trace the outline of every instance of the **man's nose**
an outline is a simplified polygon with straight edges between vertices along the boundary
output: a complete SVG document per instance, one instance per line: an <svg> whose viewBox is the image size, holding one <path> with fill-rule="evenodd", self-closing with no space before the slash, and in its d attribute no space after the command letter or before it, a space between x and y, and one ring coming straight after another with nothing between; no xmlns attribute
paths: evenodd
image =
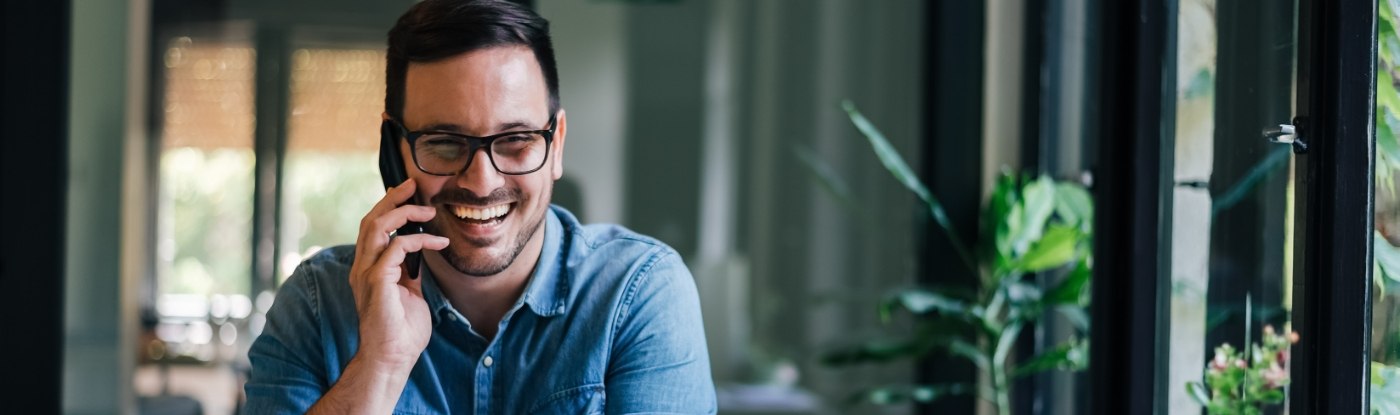
<svg viewBox="0 0 1400 415"><path fill-rule="evenodd" d="M464 168L456 177L458 187L472 192L479 195L486 195L503 186L504 179L492 163L489 152L489 147L483 147L478 149L471 154L467 164Z"/></svg>

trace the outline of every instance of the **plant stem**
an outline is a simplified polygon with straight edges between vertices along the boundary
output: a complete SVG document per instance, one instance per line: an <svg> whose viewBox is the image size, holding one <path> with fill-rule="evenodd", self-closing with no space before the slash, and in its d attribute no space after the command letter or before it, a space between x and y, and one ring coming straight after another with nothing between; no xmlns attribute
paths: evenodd
<svg viewBox="0 0 1400 415"><path fill-rule="evenodd" d="M1010 415L1011 409L1009 398L1009 389L1006 377L1005 369L1002 363L994 363L992 372L997 410L999 415Z"/></svg>
<svg viewBox="0 0 1400 415"><path fill-rule="evenodd" d="M1007 362L1010 350L1019 334L1021 325L1014 322L1008 322L1001 330L994 342L990 343L991 365L990 370L994 388L997 410L999 415L1010 415L1011 409L1009 399L1010 387L1007 370Z"/></svg>

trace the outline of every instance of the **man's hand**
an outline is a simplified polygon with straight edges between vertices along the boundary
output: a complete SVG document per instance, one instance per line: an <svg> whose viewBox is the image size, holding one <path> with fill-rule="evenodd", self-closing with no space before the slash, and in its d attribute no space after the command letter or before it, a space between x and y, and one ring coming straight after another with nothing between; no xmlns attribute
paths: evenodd
<svg viewBox="0 0 1400 415"><path fill-rule="evenodd" d="M410 199L416 190L416 183L411 179L389 191L361 221L354 262L351 269L350 282L359 318L360 343L356 358L373 362L382 367L405 372L409 371L427 344L431 334L431 319L421 290L421 280L408 277L403 267L406 254L424 249L440 250L448 246L448 238L425 234L401 235L390 238L390 234L410 221L425 222L435 217L436 210L428 206L402 205Z"/></svg>
<svg viewBox="0 0 1400 415"><path fill-rule="evenodd" d="M398 186L390 189L362 220L356 246L356 253L349 277L359 320L359 347L342 376L331 389L312 409L312 413L327 410L331 413L389 413L402 391L413 366L431 338L431 317L421 289L422 279L409 279L402 265L407 254L425 249L440 250L448 246L448 238L425 234L390 236L392 232L409 222L426 222L435 216L436 210L427 206L405 205L416 191L416 183L411 178Z"/></svg>

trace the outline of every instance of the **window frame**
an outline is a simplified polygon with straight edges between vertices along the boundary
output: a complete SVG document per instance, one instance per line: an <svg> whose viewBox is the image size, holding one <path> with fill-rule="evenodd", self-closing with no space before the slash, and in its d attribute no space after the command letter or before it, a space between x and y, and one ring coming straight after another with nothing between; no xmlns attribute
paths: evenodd
<svg viewBox="0 0 1400 415"><path fill-rule="evenodd" d="M1368 413L1373 204L1375 51L1376 2L1363 0L1324 1L1299 0L1296 124L1309 147L1297 162L1293 323L1303 336L1295 351L1290 413ZM1140 0L1102 4L1101 104L1104 108L1098 137L1122 137L1097 141L1095 269L1091 343L1091 414L1164 413L1165 384L1157 379L1164 364L1158 340L1170 335L1163 295L1170 280L1169 243L1170 215L1163 215L1171 205L1170 183L1162 183L1172 165L1172 109L1165 101L1174 87L1167 68L1174 68L1176 0Z"/></svg>

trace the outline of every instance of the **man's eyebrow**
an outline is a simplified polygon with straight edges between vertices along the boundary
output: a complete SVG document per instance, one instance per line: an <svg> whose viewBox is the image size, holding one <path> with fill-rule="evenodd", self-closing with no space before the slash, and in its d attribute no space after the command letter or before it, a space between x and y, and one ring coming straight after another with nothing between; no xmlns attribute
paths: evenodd
<svg viewBox="0 0 1400 415"><path fill-rule="evenodd" d="M542 129L544 127L532 125L524 121L517 120L497 124L495 128L491 134L514 131ZM436 131L460 133L466 130L459 125L450 123L435 123L424 126L420 131Z"/></svg>

